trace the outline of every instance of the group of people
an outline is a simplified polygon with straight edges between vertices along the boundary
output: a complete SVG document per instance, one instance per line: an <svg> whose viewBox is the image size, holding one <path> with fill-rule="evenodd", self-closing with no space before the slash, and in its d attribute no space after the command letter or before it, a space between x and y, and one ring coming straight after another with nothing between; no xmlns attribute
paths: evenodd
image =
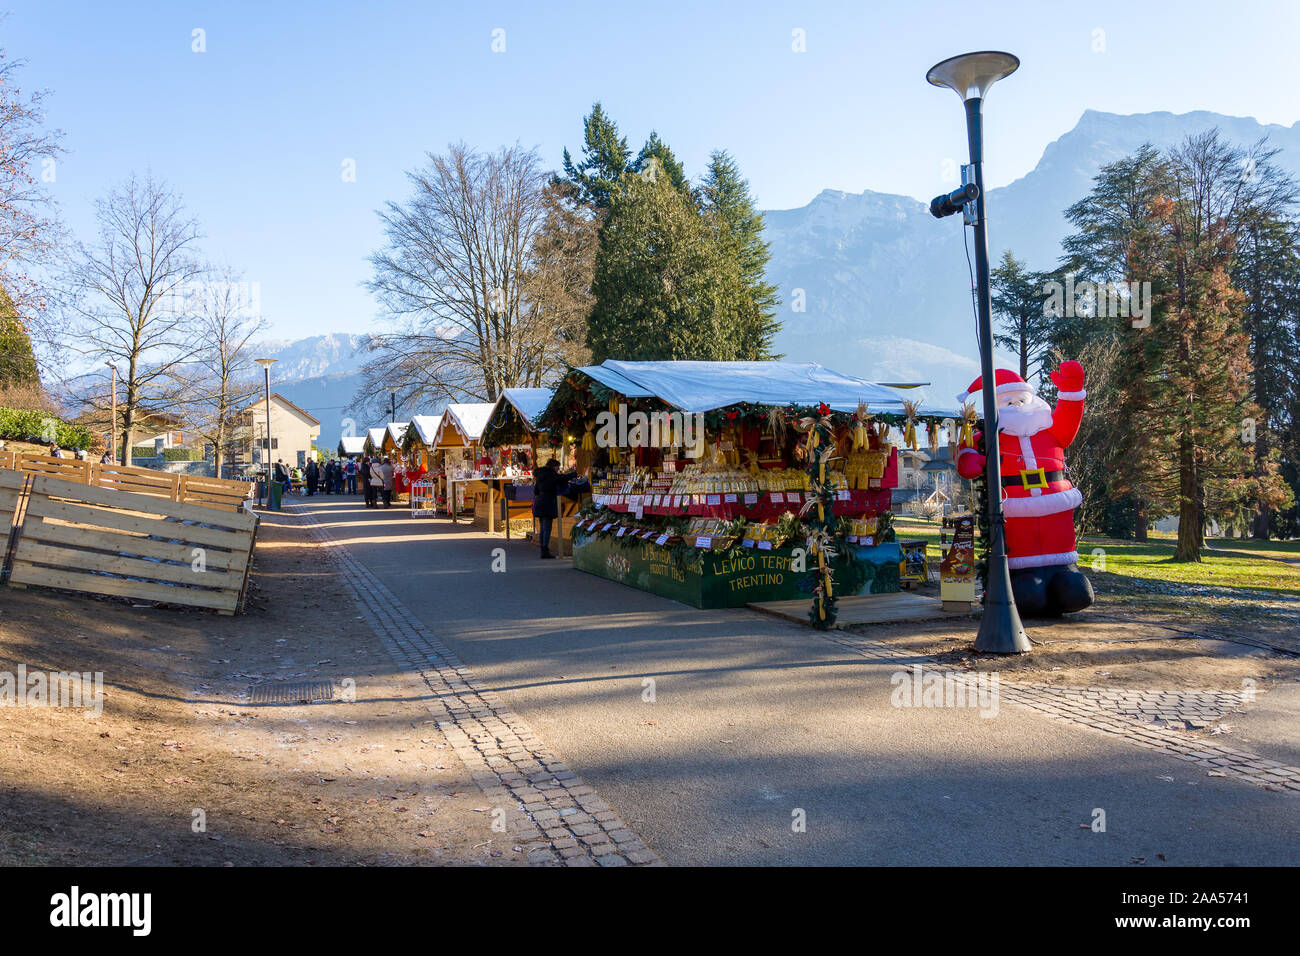
<svg viewBox="0 0 1300 956"><path fill-rule="evenodd" d="M281 459L274 465L274 478L288 487L302 487L305 495L314 496L319 492L325 494L357 494L359 485L367 507L379 507L378 502L382 499L384 507L391 507L396 470L390 458L377 456L360 459L330 460L322 465L310 459L304 468L288 468Z"/></svg>
<svg viewBox="0 0 1300 956"><path fill-rule="evenodd" d="M312 496L319 492L326 494L356 494L360 467L353 457L344 461L330 460L323 465L309 459L305 467L287 468L282 459L276 462L274 470L275 480L282 482L288 487L302 486L306 494Z"/></svg>

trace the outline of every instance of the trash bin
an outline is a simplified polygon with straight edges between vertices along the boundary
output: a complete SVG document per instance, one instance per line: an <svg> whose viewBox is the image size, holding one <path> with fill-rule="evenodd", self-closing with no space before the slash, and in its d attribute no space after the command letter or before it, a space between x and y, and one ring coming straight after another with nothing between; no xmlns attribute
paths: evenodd
<svg viewBox="0 0 1300 956"><path fill-rule="evenodd" d="M282 497L284 486L284 482L272 481L269 486L270 492L269 508L272 510L280 510Z"/></svg>

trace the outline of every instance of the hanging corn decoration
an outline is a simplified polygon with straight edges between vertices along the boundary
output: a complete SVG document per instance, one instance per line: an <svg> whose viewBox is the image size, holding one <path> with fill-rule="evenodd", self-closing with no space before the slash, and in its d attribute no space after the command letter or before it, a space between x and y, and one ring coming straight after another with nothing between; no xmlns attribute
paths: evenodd
<svg viewBox="0 0 1300 956"><path fill-rule="evenodd" d="M904 442L907 448L914 451L918 449L916 425L916 417L919 412L920 400L904 400L903 406L906 417L906 423L904 433Z"/></svg>
<svg viewBox="0 0 1300 956"><path fill-rule="evenodd" d="M617 444L617 437L612 441L608 449L610 463L613 465L620 464L620 459L619 450ZM608 411L615 417L615 421L617 421L619 403L612 395L608 404ZM615 436L617 436L617 430L615 430Z"/></svg>
<svg viewBox="0 0 1300 956"><path fill-rule="evenodd" d="M974 447L974 424L977 419L974 402L966 402L962 408L962 422L960 436L960 447Z"/></svg>
<svg viewBox="0 0 1300 956"><path fill-rule="evenodd" d="M938 449L939 433L939 425L937 421L932 421L927 424L928 446L931 454L937 453Z"/></svg>
<svg viewBox="0 0 1300 956"><path fill-rule="evenodd" d="M594 421L590 421L586 424L584 434L581 441L581 449L585 451L595 451L596 445L594 430Z"/></svg>
<svg viewBox="0 0 1300 956"><path fill-rule="evenodd" d="M853 438L852 451L866 450L869 446L869 425L870 417L866 403L860 401L854 418L855 422L853 429Z"/></svg>

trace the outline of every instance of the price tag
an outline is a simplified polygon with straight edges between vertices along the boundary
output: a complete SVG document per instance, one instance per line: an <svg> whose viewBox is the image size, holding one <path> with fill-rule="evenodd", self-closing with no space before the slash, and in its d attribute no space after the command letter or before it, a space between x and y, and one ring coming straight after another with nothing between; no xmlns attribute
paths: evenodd
<svg viewBox="0 0 1300 956"><path fill-rule="evenodd" d="M874 536L865 536L860 538L860 543L865 546L873 546L874 540Z"/></svg>
<svg viewBox="0 0 1300 956"><path fill-rule="evenodd" d="M616 536L620 537L623 536L628 529L625 527L621 527L618 531Z"/></svg>
<svg viewBox="0 0 1300 956"><path fill-rule="evenodd" d="M851 496L849 491L845 489L841 489L837 491L837 496L839 500L849 500Z"/></svg>
<svg viewBox="0 0 1300 956"><path fill-rule="evenodd" d="M634 514L637 519L642 519L644 514L644 510L642 504L638 503L634 509Z"/></svg>
<svg viewBox="0 0 1300 956"><path fill-rule="evenodd" d="M771 492L770 495L772 503L784 503L785 500L784 493L780 492Z"/></svg>
<svg viewBox="0 0 1300 956"><path fill-rule="evenodd" d="M605 523L601 529L601 531L608 531L613 525L612 521L609 523Z"/></svg>
<svg viewBox="0 0 1300 956"><path fill-rule="evenodd" d="M742 540L742 547L750 548L754 548L754 541L747 538Z"/></svg>
<svg viewBox="0 0 1300 956"><path fill-rule="evenodd" d="M846 537L847 541L851 543L858 543L859 539L857 535L850 535Z"/></svg>
<svg viewBox="0 0 1300 956"><path fill-rule="evenodd" d="M715 506L721 504L721 499L719 495L707 495L706 504L710 506Z"/></svg>
<svg viewBox="0 0 1300 956"><path fill-rule="evenodd" d="M711 548L712 540L710 536L697 537L694 547L701 548Z"/></svg>
<svg viewBox="0 0 1300 956"><path fill-rule="evenodd" d="M764 540L758 542L758 550L772 550L774 544L770 541Z"/></svg>
<svg viewBox="0 0 1300 956"><path fill-rule="evenodd" d="M787 492L787 502L794 504L801 503L802 499L800 492Z"/></svg>
<svg viewBox="0 0 1300 956"><path fill-rule="evenodd" d="M663 545L667 543L669 536L668 534L661 534L656 540L657 545Z"/></svg>
<svg viewBox="0 0 1300 956"><path fill-rule="evenodd" d="M744 504L748 506L757 504L758 496L756 493L750 493L744 495Z"/></svg>
<svg viewBox="0 0 1300 956"><path fill-rule="evenodd" d="M733 493L727 493L729 494L724 494L723 499L724 503L736 503L738 500L737 495Z"/></svg>

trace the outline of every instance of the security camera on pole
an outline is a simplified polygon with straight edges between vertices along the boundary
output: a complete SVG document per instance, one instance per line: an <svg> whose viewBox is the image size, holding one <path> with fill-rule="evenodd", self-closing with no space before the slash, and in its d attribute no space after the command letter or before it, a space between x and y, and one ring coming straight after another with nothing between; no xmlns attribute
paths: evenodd
<svg viewBox="0 0 1300 956"><path fill-rule="evenodd" d="M1014 601L1006 549L1004 518L1001 499L1002 482L1000 457L997 453L998 417L992 349L991 300L983 176L982 103L991 85L1014 72L1019 66L1018 58L1006 52L985 51L965 54L942 61L928 71L927 80L933 85L951 89L962 99L966 112L970 165L963 169L963 186L949 195L937 197L931 204L931 213L938 219L962 210L966 224L973 226L978 305L978 329L985 427L984 433L994 453L987 454L986 469L988 503L989 553L983 612L974 648L978 651L994 653L1026 653L1031 648Z"/></svg>

